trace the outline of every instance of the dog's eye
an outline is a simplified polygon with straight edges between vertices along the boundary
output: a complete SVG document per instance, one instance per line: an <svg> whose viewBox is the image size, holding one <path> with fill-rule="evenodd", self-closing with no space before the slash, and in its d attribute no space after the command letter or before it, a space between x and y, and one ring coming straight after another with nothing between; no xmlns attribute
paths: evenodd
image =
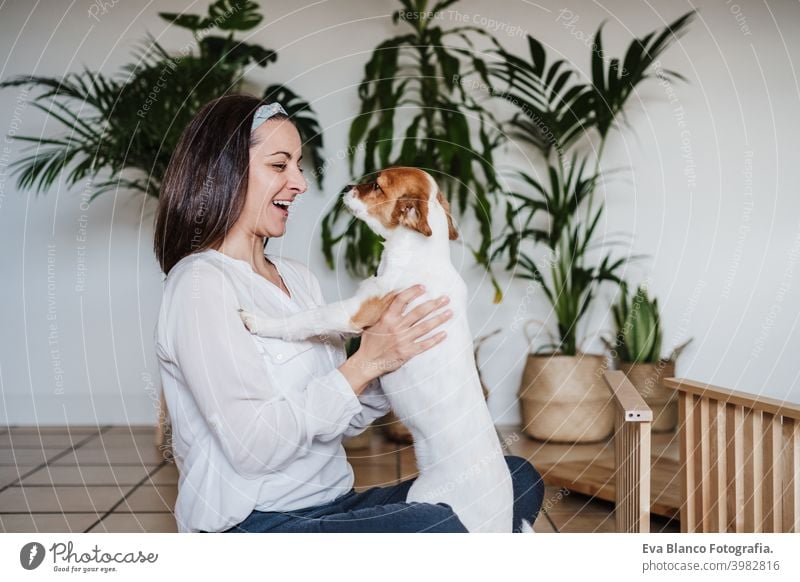
<svg viewBox="0 0 800 582"><path fill-rule="evenodd" d="M380 186L377 181L375 182L373 182L373 191L377 191L381 189Z"/></svg>

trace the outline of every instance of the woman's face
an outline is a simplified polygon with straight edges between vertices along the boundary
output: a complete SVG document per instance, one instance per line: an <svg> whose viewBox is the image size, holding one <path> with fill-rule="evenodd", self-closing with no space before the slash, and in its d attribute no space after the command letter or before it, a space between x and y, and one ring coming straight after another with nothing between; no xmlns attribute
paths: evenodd
<svg viewBox="0 0 800 582"><path fill-rule="evenodd" d="M285 232L286 220L291 209L285 205L307 190L307 183L301 171L301 141L298 131L292 123L286 120L267 120L258 127L254 133L257 143L250 148L250 158L247 193L244 208L236 224L243 229L260 237L281 237ZM276 204L277 201L284 201L283 205Z"/></svg>

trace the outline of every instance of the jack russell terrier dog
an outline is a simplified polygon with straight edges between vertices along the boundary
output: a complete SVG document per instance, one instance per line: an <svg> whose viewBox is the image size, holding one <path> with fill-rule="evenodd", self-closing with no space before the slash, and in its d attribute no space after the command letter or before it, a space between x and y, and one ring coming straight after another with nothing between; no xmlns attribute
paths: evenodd
<svg viewBox="0 0 800 582"><path fill-rule="evenodd" d="M354 297L307 311L281 317L271 317L242 311L240 315L249 331L260 336L297 340L333 333L356 334L375 324L397 293L416 284L424 284L425 294L413 300L408 309L428 298L448 294L453 316L441 326L448 334L442 342L412 358L398 369L381 376L380 382L394 412L412 433L419 474L408 493L407 502L448 503L469 532L512 532L513 494L510 473L478 379L467 315L467 287L450 260L449 241L458 238L450 213L449 205L431 175L417 168L395 167L381 171L373 182L352 187L344 196L344 205L386 241L377 274L361 283ZM527 520L523 525L524 532L533 532Z"/></svg>

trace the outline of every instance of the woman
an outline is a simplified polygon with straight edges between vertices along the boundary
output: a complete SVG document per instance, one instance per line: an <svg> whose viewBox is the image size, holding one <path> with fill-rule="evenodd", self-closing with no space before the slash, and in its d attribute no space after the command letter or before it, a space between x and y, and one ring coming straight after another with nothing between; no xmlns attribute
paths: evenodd
<svg viewBox="0 0 800 582"><path fill-rule="evenodd" d="M180 532L248 532L466 531L448 504L406 503L405 497L412 481L359 493L353 490L353 474L340 441L346 436L357 435L390 409L378 378L443 340L444 333L431 333L449 318L445 297L427 301L405 313L405 307L423 292L414 286L400 293L375 325L363 334L359 350L347 359L341 336L297 343L249 335L238 317L238 308L269 313L292 313L325 303L317 278L301 262L263 253L267 239L284 235L288 213L284 207L308 188L301 169L301 141L298 131L279 104L268 104L250 96L232 95L212 101L200 110L184 131L166 171L156 220L155 253L167 278L156 330L156 345L165 397L172 425L173 446L180 477L175 513ZM515 524L536 518L544 494L539 476L530 464L518 457L507 457L515 486Z"/></svg>

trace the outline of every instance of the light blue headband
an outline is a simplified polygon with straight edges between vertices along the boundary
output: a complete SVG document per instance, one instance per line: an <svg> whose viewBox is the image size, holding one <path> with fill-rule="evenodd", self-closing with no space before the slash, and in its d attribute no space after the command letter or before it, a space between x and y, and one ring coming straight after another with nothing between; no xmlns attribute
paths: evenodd
<svg viewBox="0 0 800 582"><path fill-rule="evenodd" d="M254 131L263 123L268 119L279 113L286 115L288 115L282 106L277 102L273 102L259 107L256 111L254 115L251 129L251 133Z"/></svg>

